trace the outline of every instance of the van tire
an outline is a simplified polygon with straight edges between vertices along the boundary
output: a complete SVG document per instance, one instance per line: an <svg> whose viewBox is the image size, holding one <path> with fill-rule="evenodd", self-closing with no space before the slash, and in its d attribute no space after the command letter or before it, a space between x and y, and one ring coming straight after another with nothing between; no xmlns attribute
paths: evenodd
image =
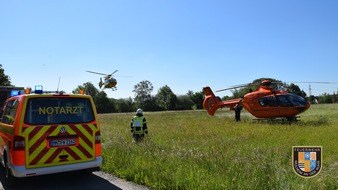
<svg viewBox="0 0 338 190"><path fill-rule="evenodd" d="M92 173L93 171L89 169L85 169L80 171L82 175L88 176L86 175L92 175Z"/></svg>
<svg viewBox="0 0 338 190"><path fill-rule="evenodd" d="M93 168L85 169L81 170L81 173L85 175L92 175L92 173L96 171L100 171L100 167L97 167Z"/></svg>
<svg viewBox="0 0 338 190"><path fill-rule="evenodd" d="M10 187L10 186L14 185L16 181L16 177L13 176L10 170L8 162L6 156L4 161L5 165L4 167L5 173L5 185Z"/></svg>

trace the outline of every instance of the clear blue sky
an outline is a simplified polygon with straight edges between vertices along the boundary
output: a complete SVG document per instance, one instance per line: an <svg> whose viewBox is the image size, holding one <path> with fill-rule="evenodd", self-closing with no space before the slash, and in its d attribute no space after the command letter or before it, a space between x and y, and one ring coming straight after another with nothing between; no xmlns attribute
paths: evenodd
<svg viewBox="0 0 338 190"><path fill-rule="evenodd" d="M26 87L41 84L48 90L56 90L59 78L61 77L60 89L69 92L86 82L91 82L98 87L99 76L85 72L86 69L107 74L119 69L117 75L131 77L118 77L117 91L105 90L110 98L123 98L134 97L133 89L136 84L143 80L149 80L154 86L154 96L160 87L168 85L176 95L186 94L188 90L201 91L203 86L209 85L215 90L250 82L257 78L268 77L288 82L297 81L321 81L338 82L338 0L332 0L237 0L142 0L59 0L55 1L37 0L0 0L0 63L10 77L13 85ZM337 90L338 84L312 84L312 94L318 95L324 92L332 93ZM308 94L308 84L297 84ZM231 91L217 94L221 97Z"/></svg>

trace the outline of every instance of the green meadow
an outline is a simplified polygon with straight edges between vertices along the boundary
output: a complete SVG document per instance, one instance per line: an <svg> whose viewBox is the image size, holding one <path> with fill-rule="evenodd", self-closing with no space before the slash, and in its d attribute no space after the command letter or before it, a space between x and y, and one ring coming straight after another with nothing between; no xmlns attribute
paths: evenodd
<svg viewBox="0 0 338 190"><path fill-rule="evenodd" d="M146 186L152 189L305 189L338 189L338 104L326 104L324 105L312 105L310 109L302 114L299 122L291 124L279 122L260 122L254 121L252 115L242 110L242 120L239 124L234 121L234 112L226 109L218 110L213 117L207 115L206 111L144 112L150 133L142 143L133 143L130 131L130 121L135 113L123 113L103 114L99 115L101 126L103 164L102 170L117 176ZM323 146L322 168L320 173L314 177L306 179L297 176L292 167L292 146Z"/></svg>

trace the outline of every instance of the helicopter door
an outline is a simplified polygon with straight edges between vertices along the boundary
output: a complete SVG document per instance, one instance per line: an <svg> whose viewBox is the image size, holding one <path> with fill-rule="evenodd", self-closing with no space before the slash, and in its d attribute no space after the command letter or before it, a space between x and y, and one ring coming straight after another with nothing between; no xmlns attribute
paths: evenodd
<svg viewBox="0 0 338 190"><path fill-rule="evenodd" d="M279 101L277 96L273 95L271 96L267 96L259 99L258 101L261 107L262 111L265 110L265 111L269 111L271 115L278 115L279 113Z"/></svg>
<svg viewBox="0 0 338 190"><path fill-rule="evenodd" d="M267 106L272 107L278 107L278 100L276 96L267 96L259 99L259 104L263 107Z"/></svg>

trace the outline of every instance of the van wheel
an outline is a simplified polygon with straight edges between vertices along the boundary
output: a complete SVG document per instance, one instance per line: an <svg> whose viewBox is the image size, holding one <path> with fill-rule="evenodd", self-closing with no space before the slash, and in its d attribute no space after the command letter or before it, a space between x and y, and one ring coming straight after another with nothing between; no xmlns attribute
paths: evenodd
<svg viewBox="0 0 338 190"><path fill-rule="evenodd" d="M92 168L80 170L82 174L87 175L92 175L94 171L95 172L96 171L100 171L100 167L94 167L96 168Z"/></svg>
<svg viewBox="0 0 338 190"><path fill-rule="evenodd" d="M92 175L92 173L93 171L89 169L83 169L82 171L81 169L81 174L87 176L88 175Z"/></svg>
<svg viewBox="0 0 338 190"><path fill-rule="evenodd" d="M5 182L7 186L11 186L15 183L15 179L16 179L12 174L9 168L8 162L6 158L4 161L5 161L5 169L4 167L5 171L5 178L6 176Z"/></svg>

